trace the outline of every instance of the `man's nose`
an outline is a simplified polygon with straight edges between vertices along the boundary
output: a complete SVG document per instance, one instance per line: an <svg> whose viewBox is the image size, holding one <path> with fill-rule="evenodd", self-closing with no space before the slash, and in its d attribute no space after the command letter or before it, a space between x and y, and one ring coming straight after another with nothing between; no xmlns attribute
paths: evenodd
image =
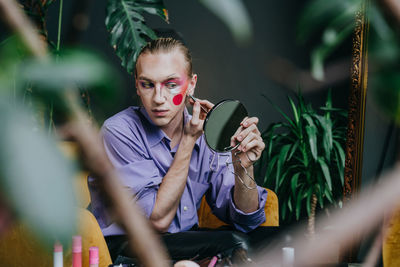
<svg viewBox="0 0 400 267"><path fill-rule="evenodd" d="M161 104L165 102L166 98L165 93L161 85L159 83L154 90L153 101L157 104Z"/></svg>

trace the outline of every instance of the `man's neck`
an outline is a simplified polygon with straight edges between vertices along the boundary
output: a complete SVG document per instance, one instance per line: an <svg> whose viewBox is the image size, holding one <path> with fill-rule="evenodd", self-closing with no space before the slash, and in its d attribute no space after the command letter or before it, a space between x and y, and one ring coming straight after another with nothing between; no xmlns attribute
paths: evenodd
<svg viewBox="0 0 400 267"><path fill-rule="evenodd" d="M167 125L161 128L161 129L171 140L171 148L175 147L180 141L183 131L183 123L184 119L183 115L183 111L178 113L177 113L176 117Z"/></svg>

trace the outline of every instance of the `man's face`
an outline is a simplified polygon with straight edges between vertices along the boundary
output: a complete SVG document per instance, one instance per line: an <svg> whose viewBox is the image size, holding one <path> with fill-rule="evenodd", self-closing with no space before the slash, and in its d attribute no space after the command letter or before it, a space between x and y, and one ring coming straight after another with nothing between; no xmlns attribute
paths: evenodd
<svg viewBox="0 0 400 267"><path fill-rule="evenodd" d="M167 52L159 52L154 54L146 53L139 56L136 67L136 83L137 93L140 97L143 105L154 124L162 128L167 126L174 120L181 119L185 103L186 94L192 94L197 80L196 74L188 78L185 58L180 50L174 49L173 51Z"/></svg>

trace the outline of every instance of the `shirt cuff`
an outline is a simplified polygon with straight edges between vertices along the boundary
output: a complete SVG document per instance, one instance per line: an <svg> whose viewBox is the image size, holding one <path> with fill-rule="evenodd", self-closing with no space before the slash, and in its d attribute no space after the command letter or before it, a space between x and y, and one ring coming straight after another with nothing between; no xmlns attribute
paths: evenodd
<svg viewBox="0 0 400 267"><path fill-rule="evenodd" d="M248 232L256 228L266 220L265 212L264 210L267 198L267 192L264 188L257 186L258 193L259 199L259 206L257 210L249 213L246 213L240 210L235 206L233 198L233 187L231 191L230 206L230 217L233 224L235 228L243 232Z"/></svg>

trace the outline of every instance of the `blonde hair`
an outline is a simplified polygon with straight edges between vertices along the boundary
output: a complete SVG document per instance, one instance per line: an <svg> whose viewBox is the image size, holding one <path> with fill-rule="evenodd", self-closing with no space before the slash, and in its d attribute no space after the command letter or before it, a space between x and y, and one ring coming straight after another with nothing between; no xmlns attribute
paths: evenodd
<svg viewBox="0 0 400 267"><path fill-rule="evenodd" d="M188 48L184 45L182 41L174 39L175 38L168 37L166 38L162 37L157 39L156 39L149 42L144 46L138 56L138 60L140 56L140 55L148 53L155 54L161 52L170 52L174 50L175 49L179 49L183 54L187 64L187 73L190 78L193 74L192 69L192 57L190 52ZM135 67L135 77L137 73L136 70L136 66L137 62L136 60Z"/></svg>

